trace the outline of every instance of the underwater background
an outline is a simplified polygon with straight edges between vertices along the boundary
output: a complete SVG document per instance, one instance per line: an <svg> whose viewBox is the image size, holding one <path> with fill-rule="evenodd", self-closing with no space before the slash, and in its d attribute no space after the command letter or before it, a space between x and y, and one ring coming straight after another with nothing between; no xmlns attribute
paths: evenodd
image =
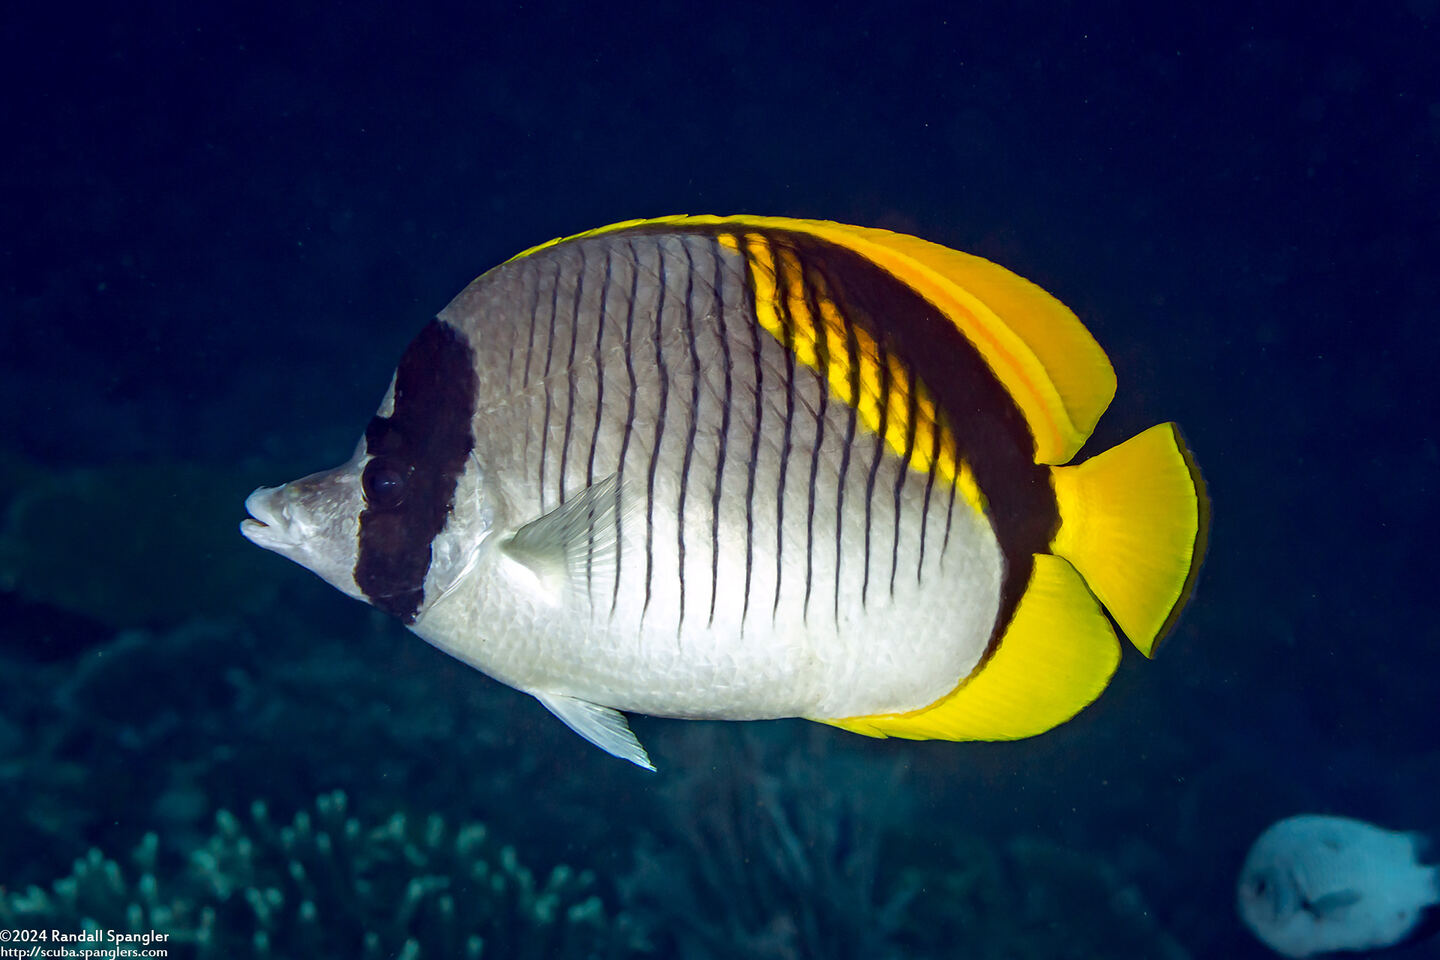
<svg viewBox="0 0 1440 960"><path fill-rule="evenodd" d="M949 3L945 4L153 4L12 10L0 21L4 188L0 227L0 926L164 930L177 957L1181 958L1269 956L1235 918L1234 881L1248 844L1273 819L1303 811L1349 814L1394 828L1440 830L1436 335L1440 304L1440 1L1366 4ZM1000 744L873 741L798 721L729 725L632 718L660 771L651 775L594 750L526 697L467 668L236 532L246 493L347 459L409 338L475 275L534 243L618 220L675 213L748 213L824 218L901 230L999 261L1074 307L1113 359L1120 388L1087 453L1169 418L1183 426L1213 499L1209 554L1193 601L1152 663L1128 651L1109 690L1075 720L1036 739ZM1440 956L1433 940L1402 954Z"/></svg>

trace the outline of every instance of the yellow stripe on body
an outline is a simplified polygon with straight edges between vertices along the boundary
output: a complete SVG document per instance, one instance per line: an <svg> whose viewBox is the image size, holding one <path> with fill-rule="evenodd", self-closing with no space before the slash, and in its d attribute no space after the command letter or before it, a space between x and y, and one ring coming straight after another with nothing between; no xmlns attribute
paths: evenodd
<svg viewBox="0 0 1440 960"><path fill-rule="evenodd" d="M987 260L904 234L828 221L756 216L673 215L656 218L629 220L537 245L511 258L519 259L562 242L638 228L716 227L742 231L773 229L812 236L848 249L876 264L930 302L974 345L1019 406L1034 438L1037 464L1062 464L1074 458L1115 393L1115 375L1106 355L1072 311L1042 288Z"/></svg>
<svg viewBox="0 0 1440 960"><path fill-rule="evenodd" d="M1042 288L990 261L913 237L882 230L815 221L801 228L860 253L911 287L944 314L974 346L1006 388L1025 417L1036 444L1035 462L1043 464L1066 463L1078 452L1115 393L1115 376L1107 357L1073 312Z"/></svg>
<svg viewBox="0 0 1440 960"><path fill-rule="evenodd" d="M852 377L845 321L821 278L808 283L792 249L776 248L762 234L748 233L742 237L724 233L716 237L721 245L745 255L754 288L756 320L782 344L787 342L779 308L778 279L783 275L788 296L785 306L790 320L790 345L798 362L825 375L835 396L856 409L859 419L874 435L880 432L883 418L886 444L901 458L906 456L910 407L903 383L916 392L916 423L908 461L910 468L928 475L934 461L935 474L945 482L954 483L964 500L977 511L984 511L985 499L968 464L958 457L955 439L948 427L939 420L932 395L922 382L908 373L903 360L891 352L885 355L889 373L885 398L881 397L880 351L872 334L856 324L849 324L857 346L858 376ZM807 285L820 314L817 322L806 296ZM822 368L819 338L823 332L827 361ZM859 383L859 397L852 394L852 379Z"/></svg>

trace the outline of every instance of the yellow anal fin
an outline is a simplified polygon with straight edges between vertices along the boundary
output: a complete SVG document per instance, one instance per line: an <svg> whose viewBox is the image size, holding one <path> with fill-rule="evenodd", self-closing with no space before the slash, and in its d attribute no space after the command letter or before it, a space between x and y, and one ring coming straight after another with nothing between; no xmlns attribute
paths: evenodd
<svg viewBox="0 0 1440 960"><path fill-rule="evenodd" d="M915 739L980 740L1008 740L1037 735L1068 720L1094 700L1107 685L1119 661L1119 643L1107 618L1075 569L1057 556L1036 554L1030 582L992 656L944 698L923 709L905 713L819 721L869 736Z"/></svg>
<svg viewBox="0 0 1440 960"><path fill-rule="evenodd" d="M1078 465L1053 468L1052 476L1062 523L1052 545L1054 552L1070 561L1134 645L1149 657L1191 590L1203 553L1208 509L1203 483L1176 426L1168 423L1154 427Z"/></svg>

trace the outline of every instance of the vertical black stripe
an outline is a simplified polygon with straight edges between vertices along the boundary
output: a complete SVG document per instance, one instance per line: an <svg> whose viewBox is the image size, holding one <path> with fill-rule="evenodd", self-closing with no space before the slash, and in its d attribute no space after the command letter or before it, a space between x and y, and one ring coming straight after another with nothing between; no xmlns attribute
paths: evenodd
<svg viewBox="0 0 1440 960"><path fill-rule="evenodd" d="M575 246L580 261L575 280L575 286L572 304L571 336L566 371L567 395L565 417L562 436L562 448L558 481L559 487L559 502L563 505L565 501L569 448L572 436L575 407L575 362L580 320L581 301L587 266L584 243Z"/></svg>
<svg viewBox="0 0 1440 960"><path fill-rule="evenodd" d="M531 260L527 260L524 265L527 269L526 273L534 279L533 293L529 313L530 321L527 346L525 356L525 365L522 380L522 389L527 389L530 381L530 371L538 323L538 313L540 298L541 270L538 262Z"/></svg>
<svg viewBox="0 0 1440 960"><path fill-rule="evenodd" d="M754 498L757 476L757 467L764 412L762 346L763 332L759 323L756 305L754 278L749 273L755 269L747 254L746 259L745 295L747 303L746 321L751 333L754 403L754 420L747 468L746 505L746 529L744 595L742 609L742 630L750 602L754 553Z"/></svg>
<svg viewBox="0 0 1440 960"><path fill-rule="evenodd" d="M938 462L940 457L942 434L938 419L931 420L932 439L930 453L930 463L926 483L924 488L918 556L916 568L916 578L919 583L923 578L923 570L929 514L933 489L938 471Z"/></svg>
<svg viewBox="0 0 1440 960"><path fill-rule="evenodd" d="M949 492L944 533L941 550L943 556L947 549L951 531L953 512L959 480L958 473L961 465L956 464L957 476L949 483Z"/></svg>
<svg viewBox="0 0 1440 960"><path fill-rule="evenodd" d="M605 378L602 348L604 333L608 322L610 289L612 278L612 252L608 242L605 246L605 260L601 292L596 321L596 335L592 357L595 368L596 396L595 401L595 416L588 450L585 478L586 490L593 485L596 450L603 418ZM587 547L586 564L587 595L591 587L593 575L594 532L592 527Z"/></svg>
<svg viewBox="0 0 1440 960"><path fill-rule="evenodd" d="M898 472L894 492L894 521L892 545L892 562L890 576L889 590L892 598L898 565L898 550L900 539L902 500L904 487L911 471L911 459L913 455L916 436L918 411L918 389L913 372L908 364L901 364L906 378L904 389L907 407L907 417L905 433L905 446L901 461L901 468Z"/></svg>
<svg viewBox="0 0 1440 960"><path fill-rule="evenodd" d="M786 402L777 485L776 520L776 579L772 617L777 613L781 597L783 570L784 513L789 457L791 452L793 424L796 402L796 360L794 350L794 319L790 313L789 298L789 275L781 266L781 250L775 248L775 300L776 316L780 323L784 350Z"/></svg>
<svg viewBox="0 0 1440 960"><path fill-rule="evenodd" d="M837 487L835 544L835 614L838 619L841 586L842 548L842 538L844 526L844 499L851 456L857 428L860 393L860 368L861 358L855 324L838 301L836 309L844 327L848 365L848 387L851 400L848 406L845 435L841 455L841 462Z"/></svg>
<svg viewBox="0 0 1440 960"><path fill-rule="evenodd" d="M886 436L888 429L889 400L891 391L889 361L886 345L878 339L876 345L879 380L877 401L879 406L878 426L873 453L866 484L865 502L864 573L862 584L862 608L866 604L868 597L868 586L870 578L872 527L874 492L878 472L886 447Z"/></svg>
<svg viewBox="0 0 1440 960"><path fill-rule="evenodd" d="M561 274L561 264L557 261L554 265L555 273L552 285L550 309L549 331L547 340L544 372L540 384L545 403L541 437L541 445L539 469L539 492L540 512L545 514L545 476L548 457L548 441L552 402L552 390L549 381L553 357L558 309L558 297Z"/></svg>
<svg viewBox="0 0 1440 960"><path fill-rule="evenodd" d="M633 358L633 326L636 302L638 295L639 259L634 247L633 241L627 240L632 275L627 307L624 335L625 362L629 386L626 415L616 470L615 514L616 564L611 610L612 616L617 606L622 569L623 540L623 505L624 477L625 465L636 414L637 382Z"/></svg>
<svg viewBox="0 0 1440 960"><path fill-rule="evenodd" d="M726 306L724 296L724 261L725 249L717 241L712 250L715 267L714 281L716 322L722 353L723 375L723 398L715 477L711 502L711 573L711 594L708 624L713 624L718 592L719 528L722 487L731 415L732 393L732 359L725 314Z"/></svg>
<svg viewBox="0 0 1440 960"><path fill-rule="evenodd" d="M646 512L646 570L645 599L642 608L642 618L651 601L654 564L654 529L655 483L661 452L667 412L669 388L669 373L664 354L664 318L667 288L665 254L662 237L656 244L658 293L652 337L659 383L659 404L648 469Z"/></svg>
<svg viewBox="0 0 1440 960"><path fill-rule="evenodd" d="M807 490L806 547L806 566L804 599L802 617L808 618L808 607L812 590L812 580L815 550L814 541L814 528L818 474L825 437L825 428L830 390L829 383L830 356L827 330L820 304L821 298L827 299L822 278L812 270L806 270L804 286L805 301L815 335L815 349L819 391L819 402L815 414L815 430Z"/></svg>
<svg viewBox="0 0 1440 960"><path fill-rule="evenodd" d="M845 404L846 422L836 486L834 549L835 571L832 615L838 619L842 583L844 555L843 544L845 498L848 476L858 424L861 381L861 354L855 320L847 313L847 306L834 294L839 287L823 259L807 255L814 251L806 251L806 276L814 285L817 297L824 300L834 310L844 336L847 388L851 402ZM817 330L824 339L817 351L823 350L823 382L822 405L828 401L830 353L825 325L817 320ZM816 447L817 454L823 434L823 423L826 407L822 406L820 434ZM812 461L812 489L815 485L815 465ZM818 307L813 302L809 305L818 318Z"/></svg>
<svg viewBox="0 0 1440 960"><path fill-rule="evenodd" d="M612 251L608 243L605 248L604 271L596 325L596 334L592 357L595 368L596 389L595 414L587 458L585 486L590 487L594 482L595 459L603 417L605 380L603 352L603 339L609 317L609 301L612 278Z"/></svg>
<svg viewBox="0 0 1440 960"><path fill-rule="evenodd" d="M679 592L679 615L677 619L677 634L683 625L686 595L685 570L686 549L685 538L685 513L691 467L698 426L698 414L701 396L701 370L696 339L693 296L695 268L687 237L682 235L679 240L686 259L686 282L685 305L682 317L691 360L691 394L687 420L687 435L681 472L677 514L677 537Z"/></svg>

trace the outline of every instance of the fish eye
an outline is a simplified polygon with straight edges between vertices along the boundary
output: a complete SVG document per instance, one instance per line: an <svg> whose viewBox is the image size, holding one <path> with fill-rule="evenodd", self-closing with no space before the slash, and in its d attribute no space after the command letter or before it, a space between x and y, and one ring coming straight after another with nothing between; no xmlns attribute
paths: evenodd
<svg viewBox="0 0 1440 960"><path fill-rule="evenodd" d="M391 510L397 508L404 502L409 470L385 459L376 459L366 466L362 478L362 485L368 507L379 510Z"/></svg>

